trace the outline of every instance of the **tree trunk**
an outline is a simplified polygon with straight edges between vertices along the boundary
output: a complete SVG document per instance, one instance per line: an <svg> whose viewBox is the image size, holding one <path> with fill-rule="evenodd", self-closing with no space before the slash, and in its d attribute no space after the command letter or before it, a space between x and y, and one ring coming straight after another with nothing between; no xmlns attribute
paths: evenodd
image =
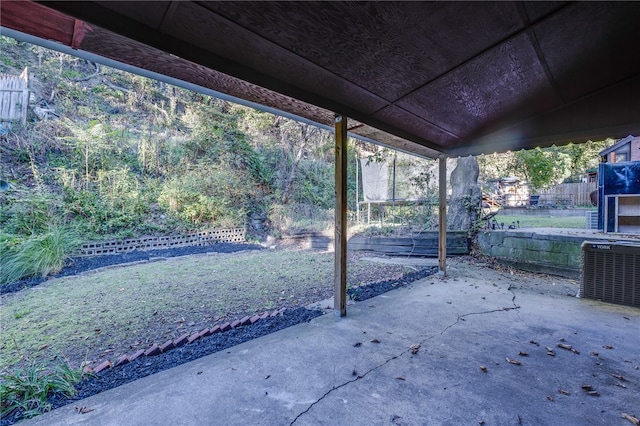
<svg viewBox="0 0 640 426"><path fill-rule="evenodd" d="M450 230L464 230L473 233L474 231L473 226L479 218L482 198L482 194L477 182L479 174L479 166L476 158L471 156L458 158L456 167L451 174L451 182L452 192L447 220L447 228Z"/></svg>

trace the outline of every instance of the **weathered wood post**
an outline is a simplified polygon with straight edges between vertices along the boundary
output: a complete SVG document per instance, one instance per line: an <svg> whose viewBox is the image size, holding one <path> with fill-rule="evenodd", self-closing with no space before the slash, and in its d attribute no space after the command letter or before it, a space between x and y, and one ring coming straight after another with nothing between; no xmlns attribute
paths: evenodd
<svg viewBox="0 0 640 426"><path fill-rule="evenodd" d="M446 276L446 234L447 230L446 223L446 156L442 154L439 157L439 242L438 246L439 268L442 273Z"/></svg>
<svg viewBox="0 0 640 426"><path fill-rule="evenodd" d="M337 114L335 117L335 249L334 298L334 311L336 315L341 317L346 315L346 253L347 243L346 239L347 233L347 118Z"/></svg>

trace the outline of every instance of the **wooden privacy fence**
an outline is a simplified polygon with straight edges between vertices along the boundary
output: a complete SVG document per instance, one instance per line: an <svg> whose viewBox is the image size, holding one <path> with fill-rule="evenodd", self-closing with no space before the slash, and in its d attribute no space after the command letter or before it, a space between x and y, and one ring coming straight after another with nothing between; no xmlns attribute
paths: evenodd
<svg viewBox="0 0 640 426"><path fill-rule="evenodd" d="M84 243L75 255L80 256L89 256L114 254L130 252L136 250L150 250L192 246L199 246L225 242L245 242L245 228L233 228L231 229L217 229L181 235L156 237L143 237L135 239L128 239L120 241L113 241L97 243Z"/></svg>
<svg viewBox="0 0 640 426"><path fill-rule="evenodd" d="M29 97L28 82L28 71L26 67L20 75L0 74L0 123L7 122L14 122L19 121L24 125L26 121Z"/></svg>
<svg viewBox="0 0 640 426"><path fill-rule="evenodd" d="M589 193L597 188L597 184L593 182L588 183L570 183L560 184L538 192L540 196L539 205L543 205L547 203L551 203L558 206L566 207L570 207L591 205Z"/></svg>

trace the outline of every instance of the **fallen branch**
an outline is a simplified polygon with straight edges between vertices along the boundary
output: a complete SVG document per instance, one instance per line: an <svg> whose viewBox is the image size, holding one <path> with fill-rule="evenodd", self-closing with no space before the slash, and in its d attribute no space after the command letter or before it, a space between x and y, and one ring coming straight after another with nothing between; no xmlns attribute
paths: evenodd
<svg viewBox="0 0 640 426"><path fill-rule="evenodd" d="M115 85L105 78L101 79L104 83L104 84L113 89L119 91L129 94L134 94L132 95L136 96L138 95L134 92L130 90L120 86Z"/></svg>

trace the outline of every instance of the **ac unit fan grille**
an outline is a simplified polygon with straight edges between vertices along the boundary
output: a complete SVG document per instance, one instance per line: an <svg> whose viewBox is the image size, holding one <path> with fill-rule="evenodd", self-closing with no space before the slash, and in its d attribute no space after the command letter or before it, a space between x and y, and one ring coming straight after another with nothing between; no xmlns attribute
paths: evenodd
<svg viewBox="0 0 640 426"><path fill-rule="evenodd" d="M585 242L583 246L583 274L581 286L581 293L582 297L624 305L640 307L640 246L617 246L612 244L606 245L609 249L598 249L602 244L589 243Z"/></svg>

